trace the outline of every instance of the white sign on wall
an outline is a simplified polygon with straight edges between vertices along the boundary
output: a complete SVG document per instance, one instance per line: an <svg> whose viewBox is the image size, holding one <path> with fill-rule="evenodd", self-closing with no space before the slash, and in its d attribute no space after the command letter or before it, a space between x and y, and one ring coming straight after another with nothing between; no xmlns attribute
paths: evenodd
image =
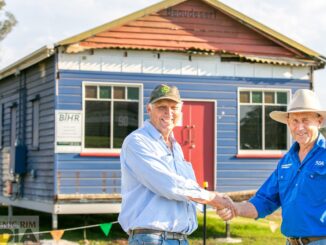
<svg viewBox="0 0 326 245"><path fill-rule="evenodd" d="M82 111L76 110L56 110L56 128L55 151L57 153L77 153L81 152L82 142Z"/></svg>

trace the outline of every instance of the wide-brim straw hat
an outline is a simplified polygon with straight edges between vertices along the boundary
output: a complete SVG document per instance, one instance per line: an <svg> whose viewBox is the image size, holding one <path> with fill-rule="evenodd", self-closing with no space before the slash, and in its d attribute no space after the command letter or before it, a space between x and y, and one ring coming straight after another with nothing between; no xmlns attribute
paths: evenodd
<svg viewBox="0 0 326 245"><path fill-rule="evenodd" d="M290 103L287 108L287 111L274 111L269 114L272 119L279 122L286 124L287 124L287 120L289 112L290 113L309 112L313 112L317 113L323 117L324 119L322 126L326 126L326 110L322 108L319 100L317 96L312 90L306 89L300 89L295 92L295 93Z"/></svg>

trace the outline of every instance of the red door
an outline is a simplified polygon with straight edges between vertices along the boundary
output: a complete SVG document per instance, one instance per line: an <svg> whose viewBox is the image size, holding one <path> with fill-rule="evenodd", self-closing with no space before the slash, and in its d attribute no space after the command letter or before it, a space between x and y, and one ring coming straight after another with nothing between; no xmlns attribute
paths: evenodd
<svg viewBox="0 0 326 245"><path fill-rule="evenodd" d="M203 186L204 181L207 181L209 186L208 190L214 190L214 158L215 136L214 118L215 114L214 106L214 102L190 101L185 101L183 105L182 114L183 112L182 119L179 126L175 127L174 132L175 137L182 147L185 158L187 161L191 162L195 172L198 183Z"/></svg>

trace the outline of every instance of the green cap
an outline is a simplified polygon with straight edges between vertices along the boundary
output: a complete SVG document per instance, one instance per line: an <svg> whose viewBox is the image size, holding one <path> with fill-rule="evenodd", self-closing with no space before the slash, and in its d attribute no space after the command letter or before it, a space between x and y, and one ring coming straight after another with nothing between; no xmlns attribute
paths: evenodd
<svg viewBox="0 0 326 245"><path fill-rule="evenodd" d="M180 94L178 88L174 86L170 86L165 84L161 84L157 86L156 86L152 92L151 95L149 103L154 103L160 100L166 99L176 101L174 102L180 103L181 101Z"/></svg>

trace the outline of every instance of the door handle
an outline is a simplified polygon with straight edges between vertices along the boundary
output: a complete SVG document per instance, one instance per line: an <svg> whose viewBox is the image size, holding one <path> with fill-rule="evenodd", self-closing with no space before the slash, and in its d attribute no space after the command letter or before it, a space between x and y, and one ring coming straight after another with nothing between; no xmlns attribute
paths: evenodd
<svg viewBox="0 0 326 245"><path fill-rule="evenodd" d="M192 128L190 129L192 132L192 138L191 139L193 143L195 140L195 125L193 125L189 128Z"/></svg>
<svg viewBox="0 0 326 245"><path fill-rule="evenodd" d="M189 134L189 130L190 126L189 125L185 125L182 130L182 143L183 145L187 145L187 144L191 143L190 140ZM185 136L186 133L188 133L187 138Z"/></svg>
<svg viewBox="0 0 326 245"><path fill-rule="evenodd" d="M195 130L195 125L191 125L189 131L189 138L190 148L193 149L196 147L194 140L195 140L195 133L194 128Z"/></svg>

